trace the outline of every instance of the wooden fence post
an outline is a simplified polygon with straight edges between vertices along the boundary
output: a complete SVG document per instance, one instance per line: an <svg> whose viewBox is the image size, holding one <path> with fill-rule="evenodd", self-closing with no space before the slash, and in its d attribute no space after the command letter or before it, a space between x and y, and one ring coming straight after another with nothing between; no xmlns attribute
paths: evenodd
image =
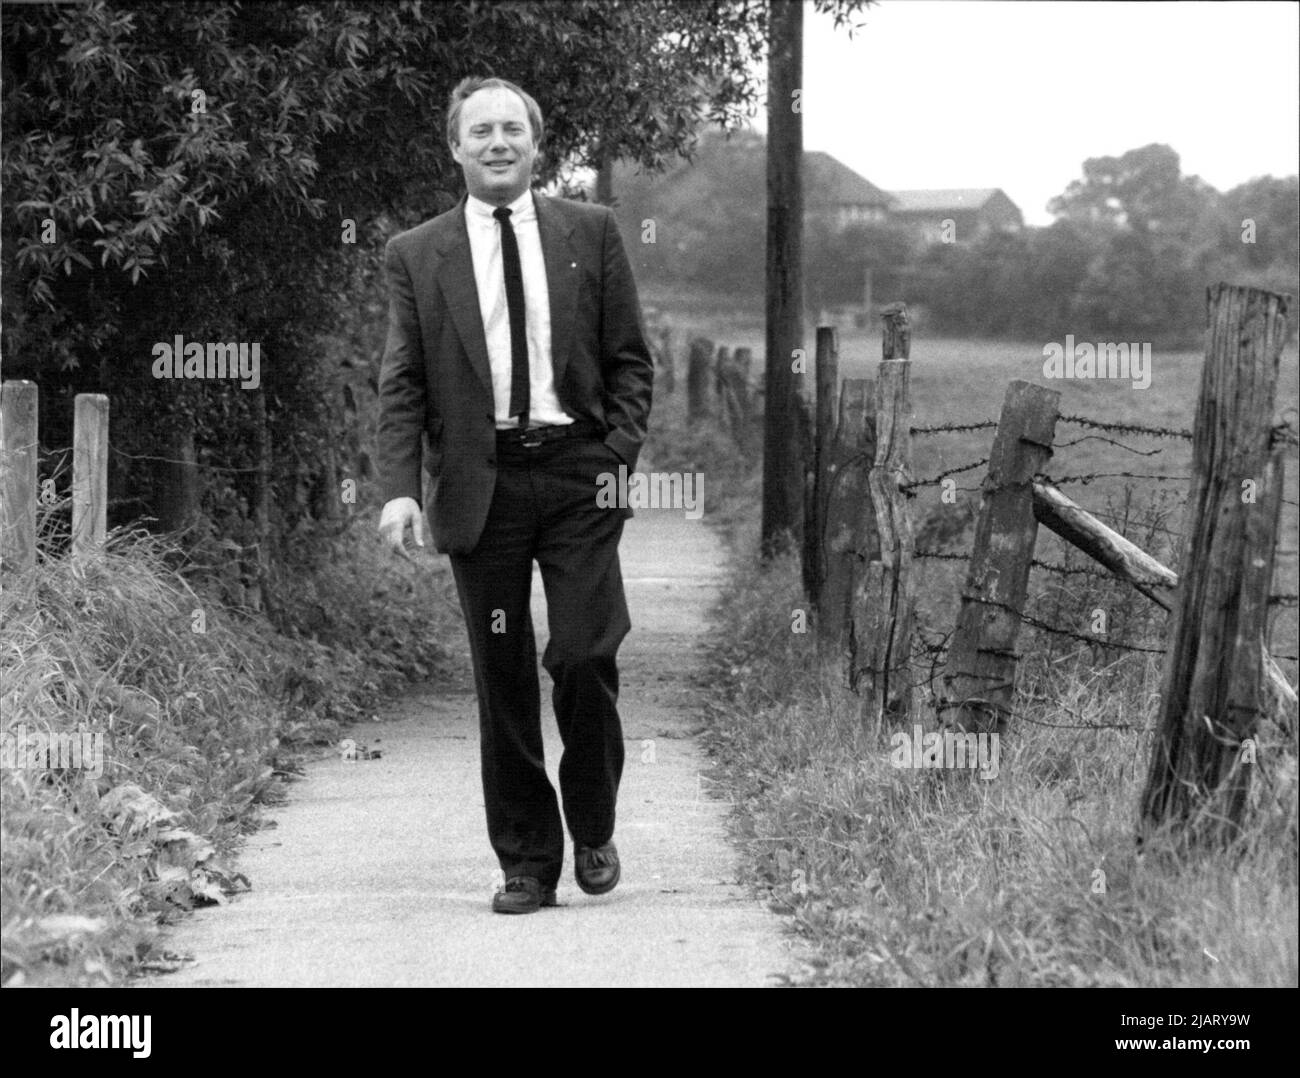
<svg viewBox="0 0 1300 1078"><path fill-rule="evenodd" d="M877 559L866 563L855 599L854 662L858 668L856 680L862 694L861 720L872 730L881 730L887 717L894 724L911 715L913 691L908 672L914 616L913 531L910 510L902 486L911 478L910 428L913 415L910 393L910 328L904 304L898 303L885 308L882 353L876 385L875 460L867 478L878 537Z"/></svg>
<svg viewBox="0 0 1300 1078"><path fill-rule="evenodd" d="M1286 335L1289 298L1253 288L1221 284L1208 291L1206 350L1193 441L1193 471L1186 513L1187 552L1166 655L1157 730L1141 804L1140 832L1145 836L1165 824L1177 829L1186 845L1225 845L1240 834L1253 767L1242 745L1253 737L1259 713L1266 704L1263 655L1282 485L1283 448L1273 431L1279 361Z"/></svg>
<svg viewBox="0 0 1300 1078"><path fill-rule="evenodd" d="M879 559L879 543L868 475L875 461L874 381L869 379L845 379L842 384L835 434L826 471L829 487L823 529L825 576L819 630L826 654L853 653L852 623L853 599L860 576L859 566ZM848 683L856 690L856 675L850 661Z"/></svg>
<svg viewBox="0 0 1300 1078"><path fill-rule="evenodd" d="M72 549L74 556L86 553L101 546L105 540L107 508L107 468L109 413L109 398L102 394L77 394L74 405L74 439L72 493Z"/></svg>
<svg viewBox="0 0 1300 1078"><path fill-rule="evenodd" d="M825 530L830 482L831 447L834 436L837 411L838 355L836 332L833 326L817 326L815 338L815 404L812 459L813 489L809 516L805 523L805 564L808 568L808 593L818 617L818 640L825 640L824 616L827 612Z"/></svg>
<svg viewBox="0 0 1300 1078"><path fill-rule="evenodd" d="M177 425L164 439L164 459L157 461L154 468L154 500L159 529L163 531L181 531L191 526L199 512L201 500L199 472L193 419L177 416ZM331 494L337 499L337 488Z"/></svg>
<svg viewBox="0 0 1300 1078"><path fill-rule="evenodd" d="M737 348L731 353L725 347L719 349L715 386L721 406L720 415L736 442L742 446L747 445L751 406L748 380L752 359L752 350L745 348Z"/></svg>
<svg viewBox="0 0 1300 1078"><path fill-rule="evenodd" d="M1060 393L1017 379L1008 388L990 456L976 524L974 542L942 683L943 699L936 702L941 724L972 732L1004 732L1014 684L1017 655L1015 649L1027 588L1038 526L1033 507L1033 480L1051 455Z"/></svg>
<svg viewBox="0 0 1300 1078"><path fill-rule="evenodd" d="M38 467L38 386L30 381L8 381L0 385L0 442L3 446L3 461L0 467L0 536L3 542L0 563L6 569L25 570L34 567L36 556L36 510Z"/></svg>
<svg viewBox="0 0 1300 1078"><path fill-rule="evenodd" d="M749 393L750 380L752 376L752 349L745 347L737 347L733 357L734 365L740 385L743 389L747 404ZM748 414L748 406L745 413Z"/></svg>
<svg viewBox="0 0 1300 1078"><path fill-rule="evenodd" d="M687 379L688 407L688 421L695 422L710 415L709 384L710 369L713 355L713 343L705 338L695 338L690 343Z"/></svg>
<svg viewBox="0 0 1300 1078"><path fill-rule="evenodd" d="M665 327L661 330L659 355L663 389L665 393L670 395L674 393L676 377L672 335L671 327Z"/></svg>

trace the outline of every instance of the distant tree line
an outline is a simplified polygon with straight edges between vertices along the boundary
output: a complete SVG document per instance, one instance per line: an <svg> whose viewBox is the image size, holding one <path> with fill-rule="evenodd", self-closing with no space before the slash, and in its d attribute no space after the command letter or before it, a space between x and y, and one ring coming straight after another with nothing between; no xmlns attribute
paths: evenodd
<svg viewBox="0 0 1300 1078"><path fill-rule="evenodd" d="M888 221L852 225L840 231L826 218L810 214L805 229L806 298L809 309L849 307L863 303L865 272L871 268L876 303L902 299L921 310L932 331L946 334L1040 339L1071 332L1104 338L1186 344L1199 341L1204 327L1204 287L1219 280L1296 293L1300 271L1297 177L1254 179L1222 194L1195 176L1182 176L1177 152L1156 143L1115 157L1091 158L1084 163L1082 177L1048 205L1056 220L1050 227L987 235L974 241L923 245L909 226ZM734 297L761 297L765 233L762 171L726 166L727 155L708 155L703 176L663 187L654 177L630 172L614 191L629 231L643 220L655 221L655 242L637 250L637 269L646 282L666 288L707 288Z"/></svg>

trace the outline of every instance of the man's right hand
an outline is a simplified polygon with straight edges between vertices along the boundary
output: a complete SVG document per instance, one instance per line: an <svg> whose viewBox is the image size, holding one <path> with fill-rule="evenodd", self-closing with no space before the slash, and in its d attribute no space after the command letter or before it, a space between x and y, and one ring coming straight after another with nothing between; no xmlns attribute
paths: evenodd
<svg viewBox="0 0 1300 1078"><path fill-rule="evenodd" d="M421 536L421 513L418 503L412 497L400 497L391 500L383 506L379 526L379 530L386 545L399 555L410 560L410 556L405 546L405 535L407 527L411 527L416 545L422 549L424 545Z"/></svg>

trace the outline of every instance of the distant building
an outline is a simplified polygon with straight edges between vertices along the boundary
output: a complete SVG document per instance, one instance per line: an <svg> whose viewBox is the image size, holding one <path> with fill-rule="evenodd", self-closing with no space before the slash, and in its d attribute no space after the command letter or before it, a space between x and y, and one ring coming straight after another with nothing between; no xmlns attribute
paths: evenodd
<svg viewBox="0 0 1300 1078"><path fill-rule="evenodd" d="M702 135L691 164L676 158L662 174L645 174L629 163L619 162L613 172L613 191L620 205L629 207L627 220L619 225L631 228L643 217L652 201L658 215L678 222L694 212L710 220L722 212L734 217L738 205L762 215L766 190L766 143L762 136L750 131L737 132L728 140L716 129L707 129ZM804 151L802 169L805 221L821 221L836 233L854 224L887 221L894 201L890 195L826 152Z"/></svg>
<svg viewBox="0 0 1300 1078"><path fill-rule="evenodd" d="M913 225L925 243L952 242L967 243L995 231L1018 231L1025 227L1021 211L1000 188L978 189L942 189L893 191L892 219Z"/></svg>
<svg viewBox="0 0 1300 1078"><path fill-rule="evenodd" d="M818 151L805 151L803 159L803 172L805 211L808 216L821 216L838 232L854 224L885 221L888 217L896 201L890 195L827 153Z"/></svg>

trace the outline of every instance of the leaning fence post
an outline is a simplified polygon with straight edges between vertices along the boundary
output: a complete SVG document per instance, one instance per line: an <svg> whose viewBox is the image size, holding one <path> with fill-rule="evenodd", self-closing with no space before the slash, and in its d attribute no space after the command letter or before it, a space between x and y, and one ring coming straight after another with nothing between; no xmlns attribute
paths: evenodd
<svg viewBox="0 0 1300 1078"><path fill-rule="evenodd" d="M855 680L862 694L861 718L870 730L881 730L887 715L893 724L911 714L913 692L908 671L914 615L913 528L904 485L909 481L911 465L910 430L913 414L910 393L910 328L904 303L895 303L881 311L885 322L882 340L882 357L876 382L875 461L867 477L878 536L877 559L866 564L855 601L854 645L858 652L853 661L858 667Z"/></svg>
<svg viewBox="0 0 1300 1078"><path fill-rule="evenodd" d="M1206 350L1193 441L1193 468L1186 513L1187 550L1171 627L1154 742L1141 804L1141 830L1145 834L1164 824L1180 828L1187 843L1224 844L1240 834L1253 767L1248 751L1265 698L1264 646L1282 486L1283 446L1273 427L1280 356L1286 337L1289 297L1251 288L1220 284L1207 292Z"/></svg>
<svg viewBox="0 0 1300 1078"><path fill-rule="evenodd" d="M993 444L976 522L974 542L942 683L942 697L936 704L941 723L970 732L1004 732L1013 690L1018 655L1015 648L1027 590L1038 525L1034 512L1033 480L1051 455L1060 393L1018 379L1009 384Z"/></svg>
<svg viewBox="0 0 1300 1078"><path fill-rule="evenodd" d="M101 394L77 394L74 407L74 440L72 494L72 549L74 555L81 554L102 545L106 532L107 502L107 469L109 398Z"/></svg>
<svg viewBox="0 0 1300 1078"><path fill-rule="evenodd" d="M0 442L3 446L3 460L0 464L0 528L0 565L20 571L33 568L36 556L36 502L38 471L38 386L30 381L6 381L0 387Z"/></svg>

